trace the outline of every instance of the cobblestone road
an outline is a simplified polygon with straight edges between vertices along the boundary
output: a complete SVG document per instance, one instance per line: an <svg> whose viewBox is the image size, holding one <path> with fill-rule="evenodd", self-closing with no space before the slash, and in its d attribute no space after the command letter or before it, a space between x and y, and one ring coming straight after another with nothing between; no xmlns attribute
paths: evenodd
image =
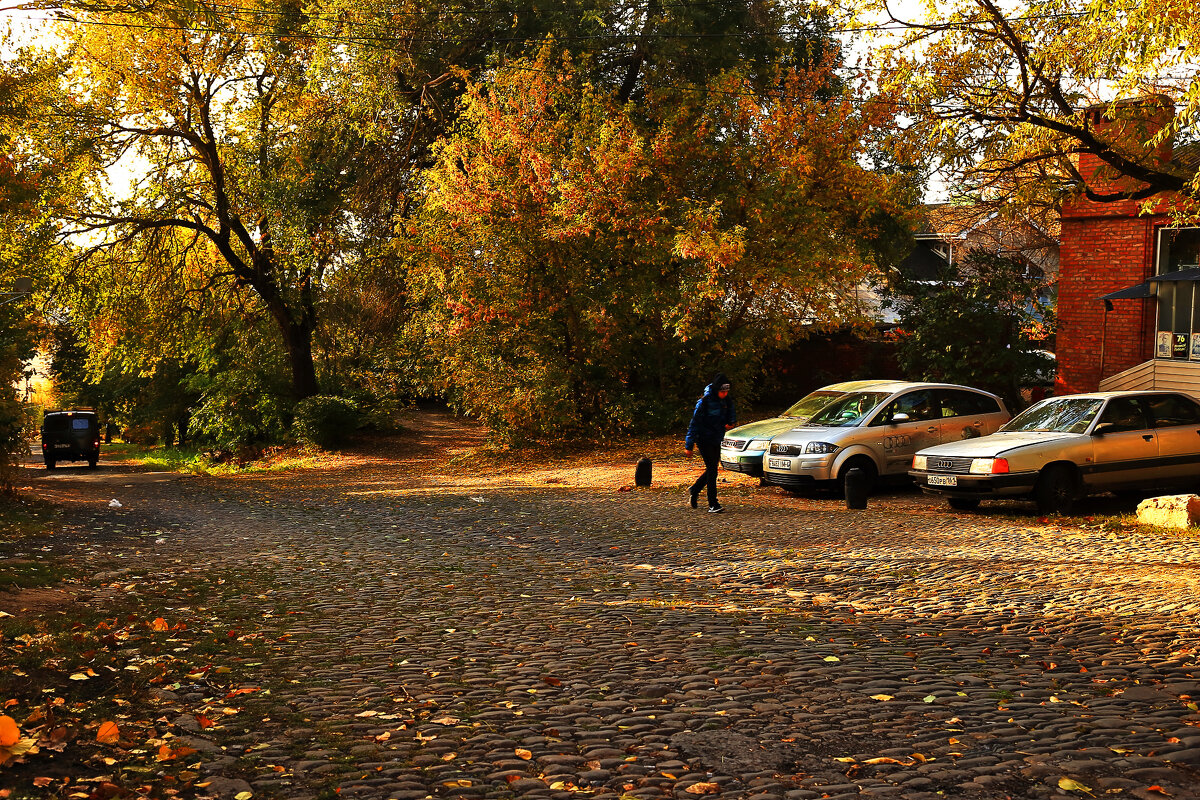
<svg viewBox="0 0 1200 800"><path fill-rule="evenodd" d="M947 512L914 495L894 493L863 512L846 511L833 499L797 499L746 488L727 493L728 514L717 516L687 509L681 490L421 488L403 460L341 473L121 484L124 509L105 509L113 485L73 480L69 471L38 483L35 492L117 517L146 543L111 555L114 568L96 577L96 592L144 576L181 580L198 570L226 575L227 603L206 613L245 620L275 646L246 668L250 682L271 692L257 697L253 719L201 731L189 716L164 727L199 750L214 795L381 798L634 797L816 798L821 797L1200 797L1198 541L1185 536ZM180 613L184 600L163 596L164 614ZM162 700L192 699L185 685Z"/></svg>

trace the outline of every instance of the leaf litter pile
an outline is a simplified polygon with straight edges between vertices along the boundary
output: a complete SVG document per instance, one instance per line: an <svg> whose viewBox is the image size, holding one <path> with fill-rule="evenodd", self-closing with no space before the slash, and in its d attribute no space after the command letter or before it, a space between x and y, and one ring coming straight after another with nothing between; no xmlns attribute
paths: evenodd
<svg viewBox="0 0 1200 800"><path fill-rule="evenodd" d="M217 621L203 602L222 581L195 574L186 587L179 580L159 581L146 576L131 582L126 575L99 588L107 616L79 606L44 614L0 612L0 704L0 798L25 796L24 792L82 800L95 798L203 796L207 784L200 774L196 741L173 731L201 732L224 727L239 719L247 701L261 690L241 683L238 676L242 668L253 664L272 643ZM166 618L152 600L168 590L175 597L188 597L197 605L172 608Z"/></svg>

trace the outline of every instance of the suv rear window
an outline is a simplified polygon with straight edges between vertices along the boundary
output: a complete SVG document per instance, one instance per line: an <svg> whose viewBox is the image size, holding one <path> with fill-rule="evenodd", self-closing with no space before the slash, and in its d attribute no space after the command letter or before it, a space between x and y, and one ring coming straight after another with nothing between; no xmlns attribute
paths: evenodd
<svg viewBox="0 0 1200 800"><path fill-rule="evenodd" d="M949 417L996 413L1001 410L996 400L983 394L962 390L953 390L945 389L939 391L942 402L942 417Z"/></svg>

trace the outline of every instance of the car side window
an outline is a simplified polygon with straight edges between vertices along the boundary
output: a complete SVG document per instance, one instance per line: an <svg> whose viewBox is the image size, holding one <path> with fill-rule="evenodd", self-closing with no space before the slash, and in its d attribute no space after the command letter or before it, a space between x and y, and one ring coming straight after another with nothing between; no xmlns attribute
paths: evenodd
<svg viewBox="0 0 1200 800"><path fill-rule="evenodd" d="M946 389L938 391L941 396L941 414L942 418L961 416L968 416L980 414L996 413L1000 411L999 407L996 401L988 396L967 391Z"/></svg>
<svg viewBox="0 0 1200 800"><path fill-rule="evenodd" d="M873 424L885 424L904 421L910 422L917 421L924 421L934 419L940 415L940 409L934 401L932 390L919 390L905 394L889 403L876 418ZM897 415L906 415L898 420Z"/></svg>
<svg viewBox="0 0 1200 800"><path fill-rule="evenodd" d="M1145 429L1151 427L1142 407L1137 398L1129 397L1118 397L1109 400L1096 426L1096 431L1117 432Z"/></svg>
<svg viewBox="0 0 1200 800"><path fill-rule="evenodd" d="M1193 400L1180 395L1151 395L1143 398L1149 407L1155 427L1164 427L1200 424L1200 405Z"/></svg>

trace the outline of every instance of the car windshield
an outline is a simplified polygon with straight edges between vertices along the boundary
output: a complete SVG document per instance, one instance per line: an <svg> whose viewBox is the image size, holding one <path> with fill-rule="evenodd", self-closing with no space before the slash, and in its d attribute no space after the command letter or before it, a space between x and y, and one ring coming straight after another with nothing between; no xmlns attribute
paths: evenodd
<svg viewBox="0 0 1200 800"><path fill-rule="evenodd" d="M816 391L807 395L785 411L782 416L792 418L808 418L828 404L833 399L842 396L843 392L829 391Z"/></svg>
<svg viewBox="0 0 1200 800"><path fill-rule="evenodd" d="M853 427L857 425L892 394L888 392L855 392L847 395L833 402L818 412L808 421L808 425L824 427Z"/></svg>
<svg viewBox="0 0 1200 800"><path fill-rule="evenodd" d="M1069 433L1083 433L1099 411L1103 401L1095 398L1057 398L1046 400L1031 407L1002 427L1001 431L1043 431Z"/></svg>

